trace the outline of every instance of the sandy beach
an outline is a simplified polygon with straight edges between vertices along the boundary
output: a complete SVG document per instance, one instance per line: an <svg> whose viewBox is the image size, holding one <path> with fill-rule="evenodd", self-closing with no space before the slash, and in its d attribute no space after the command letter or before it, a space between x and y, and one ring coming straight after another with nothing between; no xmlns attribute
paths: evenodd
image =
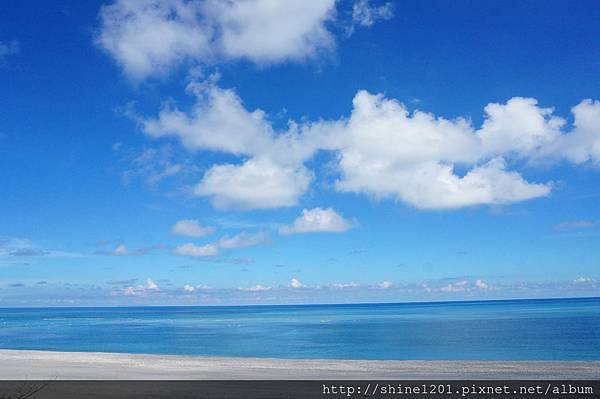
<svg viewBox="0 0 600 399"><path fill-rule="evenodd" d="M256 379L309 379L313 380L332 379L589 379L600 379L600 361L408 361L346 360L300 360L187 356L39 351L15 350L0 350L0 379L5 380L82 380L86 379L99 380L117 379L122 380L185 380Z"/></svg>

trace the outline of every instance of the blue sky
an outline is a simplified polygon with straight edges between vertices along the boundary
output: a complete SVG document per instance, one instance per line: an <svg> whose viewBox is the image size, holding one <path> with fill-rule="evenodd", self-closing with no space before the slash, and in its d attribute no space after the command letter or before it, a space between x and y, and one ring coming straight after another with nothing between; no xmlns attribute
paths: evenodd
<svg viewBox="0 0 600 399"><path fill-rule="evenodd" d="M312 303L591 296L600 294L600 79L600 48L594 41L600 34L600 6L592 2L486 1L285 1L154 0L145 2L119 1L58 1L45 8L31 1L5 1L0 8L0 306Z"/></svg>

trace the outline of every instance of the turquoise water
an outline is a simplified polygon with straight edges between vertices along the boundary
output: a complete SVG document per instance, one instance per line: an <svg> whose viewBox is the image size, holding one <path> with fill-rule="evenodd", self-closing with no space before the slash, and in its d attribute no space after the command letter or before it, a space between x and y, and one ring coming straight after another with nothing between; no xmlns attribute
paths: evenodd
<svg viewBox="0 0 600 399"><path fill-rule="evenodd" d="M0 348L69 351L80 351L291 358L365 359L425 359L538 360L600 360L600 298L569 299L426 303L284 306L177 307L0 309Z"/></svg>

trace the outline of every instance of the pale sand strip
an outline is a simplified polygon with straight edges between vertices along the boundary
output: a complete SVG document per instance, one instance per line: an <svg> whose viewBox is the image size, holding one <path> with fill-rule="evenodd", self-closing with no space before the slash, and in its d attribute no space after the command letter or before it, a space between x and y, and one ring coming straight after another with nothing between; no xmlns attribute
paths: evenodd
<svg viewBox="0 0 600 399"><path fill-rule="evenodd" d="M129 380L142 379L181 380L230 379L309 379L313 380L330 379L596 379L600 379L600 361L389 361L337 360L300 360L154 355L99 353L0 350L0 380L23 379L31 380L54 379L62 380L71 379L114 379Z"/></svg>

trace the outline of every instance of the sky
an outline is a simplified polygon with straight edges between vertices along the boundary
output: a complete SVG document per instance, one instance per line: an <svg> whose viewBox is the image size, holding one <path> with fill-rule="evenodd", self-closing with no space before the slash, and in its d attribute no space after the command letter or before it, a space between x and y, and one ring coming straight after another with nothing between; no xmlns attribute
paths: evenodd
<svg viewBox="0 0 600 399"><path fill-rule="evenodd" d="M600 47L599 2L507 0L499 1L263 0L131 0L91 1L59 0L45 5L29 0L7 0L0 5L0 306L89 306L206 305L386 302L589 296L600 296Z"/></svg>

